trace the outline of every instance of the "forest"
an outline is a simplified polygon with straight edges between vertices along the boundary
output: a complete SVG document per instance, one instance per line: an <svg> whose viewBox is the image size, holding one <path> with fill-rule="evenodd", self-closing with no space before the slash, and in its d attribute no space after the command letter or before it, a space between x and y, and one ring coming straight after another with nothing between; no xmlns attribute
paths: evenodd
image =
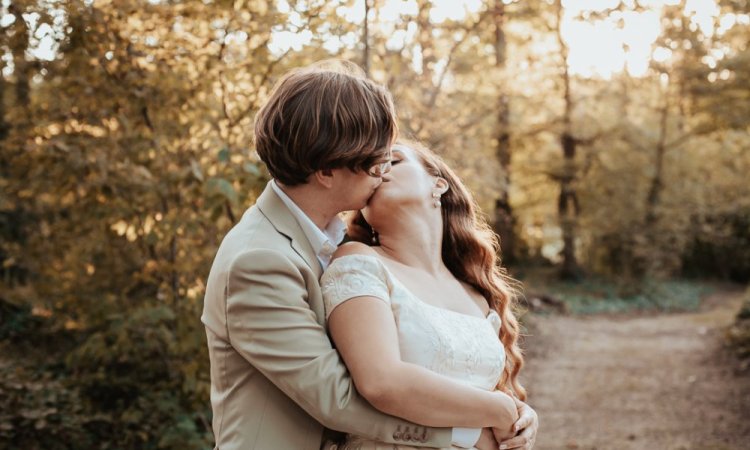
<svg viewBox="0 0 750 450"><path fill-rule="evenodd" d="M253 119L277 79L289 69L332 57L359 63L367 75L393 92L401 134L421 141L444 158L466 183L502 242L502 264L534 294L582 313L619 308L663 311L695 308L701 293L717 282L748 286L750 270L750 0L276 0L4 0L0 6L0 418L0 447L35 449L204 449L212 447L209 368L204 327L200 322L206 278L221 239L262 191L270 177L253 148ZM748 356L750 322L734 335Z"/></svg>

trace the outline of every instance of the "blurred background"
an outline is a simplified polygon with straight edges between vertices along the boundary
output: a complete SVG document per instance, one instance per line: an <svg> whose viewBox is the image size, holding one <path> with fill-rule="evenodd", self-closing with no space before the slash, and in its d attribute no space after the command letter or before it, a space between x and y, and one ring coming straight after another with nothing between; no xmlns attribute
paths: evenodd
<svg viewBox="0 0 750 450"><path fill-rule="evenodd" d="M527 325L530 399L537 399L543 423L537 448L740 448L748 442L747 358L750 353L750 295L742 294L750 278L750 8L748 0L353 0L349 1L165 0L1 0L0 13L0 445L26 449L151 448L198 449L211 447L208 358L200 316L206 277L221 238L254 201L270 177L253 151L252 119L278 77L291 68L334 56L353 61L394 93L402 134L423 141L457 169L502 240L502 261L527 289L519 313ZM645 371L668 355L706 353L704 359L677 361L670 373L707 366L704 397L731 402L695 420L673 415L675 427L642 429L672 440L656 445L631 430L603 439L584 414L573 430L570 405L542 388L560 369L561 349L544 353L590 319L602 321L582 341L596 341L624 323L623 340L661 330L686 348L662 348L647 340L638 345L656 350ZM702 377L685 371L685 378L656 379L678 399ZM692 436L705 421L737 427ZM579 391L586 402L576 413L610 401ZM604 343L579 358L594 360L616 346ZM625 380L621 400L627 400L643 379ZM562 393L586 384L574 370ZM681 328L689 321L673 317L694 317L698 332ZM623 409L595 415L605 421L622 414ZM632 367L620 367L610 377L632 372ZM581 366L584 374L596 374L597 368ZM574 434L588 424L590 436ZM574 348L582 336L568 336ZM652 417L636 408L634 417Z"/></svg>

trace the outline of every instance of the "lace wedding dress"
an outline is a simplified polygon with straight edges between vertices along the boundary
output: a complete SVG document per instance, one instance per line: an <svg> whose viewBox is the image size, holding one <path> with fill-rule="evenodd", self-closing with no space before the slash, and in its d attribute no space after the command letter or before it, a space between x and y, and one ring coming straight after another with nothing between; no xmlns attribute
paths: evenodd
<svg viewBox="0 0 750 450"><path fill-rule="evenodd" d="M334 260L321 279L321 283L327 318L338 305L360 296L371 296L382 300L390 306L397 324L401 360L419 365L468 385L492 391L499 381L505 364L505 350L498 336L502 320L493 309L486 318L468 315L432 305L419 299L394 277L378 257L369 255L347 255ZM357 449L368 450L416 449L420 447L389 444L349 435L343 445L330 445L324 448L343 450Z"/></svg>

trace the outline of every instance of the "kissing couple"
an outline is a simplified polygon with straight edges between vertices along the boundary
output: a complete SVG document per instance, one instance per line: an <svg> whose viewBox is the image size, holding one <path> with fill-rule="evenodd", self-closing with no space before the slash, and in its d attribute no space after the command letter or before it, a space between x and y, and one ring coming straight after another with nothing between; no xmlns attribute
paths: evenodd
<svg viewBox="0 0 750 450"><path fill-rule="evenodd" d="M367 78L353 63L331 60L292 70L279 80L255 119L255 149L273 177L255 203L222 240L208 277L202 319L206 329L211 369L212 424L217 450L470 449L532 449L538 426L538 416L526 402L526 392L517 379L524 360L517 342L520 327L512 311L516 297L512 280L499 265L497 238L480 215L468 189L442 159L419 143L399 140L396 114L390 92Z"/></svg>

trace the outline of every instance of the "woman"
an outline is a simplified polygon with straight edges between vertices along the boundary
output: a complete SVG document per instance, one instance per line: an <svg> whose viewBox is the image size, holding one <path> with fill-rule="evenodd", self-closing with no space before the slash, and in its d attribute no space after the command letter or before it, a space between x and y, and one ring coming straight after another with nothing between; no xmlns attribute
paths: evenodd
<svg viewBox="0 0 750 450"><path fill-rule="evenodd" d="M503 442L515 435L511 427L518 417L518 408L527 408L525 391L516 378L524 362L517 342L520 327L511 310L515 296L510 279L497 265L497 242L487 224L477 218L472 197L455 174L433 153L415 143L401 143L393 147L392 171L383 176L383 183L350 226L350 234L356 241L341 246L321 280L330 333L351 374L358 391L378 409L424 425L483 428L477 449L498 449L498 441ZM450 405L427 398L410 398L409 391L416 384L455 393ZM350 435L340 448L384 449L394 446ZM533 443L517 437L508 448L531 448Z"/></svg>

